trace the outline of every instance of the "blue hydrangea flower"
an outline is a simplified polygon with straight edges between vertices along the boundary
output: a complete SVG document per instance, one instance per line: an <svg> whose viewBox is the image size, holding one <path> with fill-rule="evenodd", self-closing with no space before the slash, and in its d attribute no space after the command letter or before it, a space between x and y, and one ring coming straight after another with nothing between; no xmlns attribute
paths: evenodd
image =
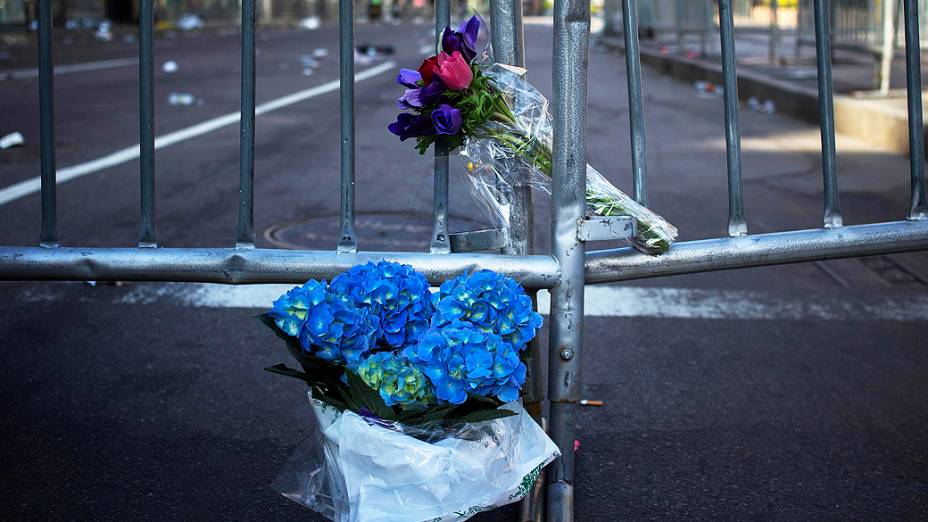
<svg viewBox="0 0 928 522"><path fill-rule="evenodd" d="M466 401L468 395L496 397L505 402L517 399L526 377L526 368L519 358L518 349L498 335L483 330L470 323L459 320L455 320L439 328L434 328L421 336L418 343L403 350L403 355L420 367L432 384L436 398L447 403L460 404Z"/></svg>
<svg viewBox="0 0 928 522"><path fill-rule="evenodd" d="M316 306L326 299L326 283L311 280L302 286L295 287L279 298L273 304L273 308L268 313L274 320L276 325L284 332L293 337L298 336L301 328L306 319L310 308Z"/></svg>
<svg viewBox="0 0 928 522"><path fill-rule="evenodd" d="M378 318L367 310L356 308L330 291L324 281L309 280L305 285L292 289L275 301L273 308L267 313L274 319L277 326L287 334L297 338L305 351L323 359L355 367L375 345L379 322Z"/></svg>
<svg viewBox="0 0 928 522"><path fill-rule="evenodd" d="M441 284L440 291L432 296L436 310L432 317L431 328L439 328L455 321L468 322L481 331L498 335L502 340L515 346L517 350L522 350L535 336L542 323L542 316L533 310L531 300L519 284L512 279L489 270L482 270L469 275L465 274Z"/></svg>
<svg viewBox="0 0 928 522"><path fill-rule="evenodd" d="M365 309L380 320L375 340L394 348L398 348L415 343L428 327L433 310L428 282L425 277L408 266L396 263L382 261L376 264L370 263L355 266L333 279L329 290L355 307Z"/></svg>
<svg viewBox="0 0 928 522"><path fill-rule="evenodd" d="M387 406L399 405L405 409L417 409L426 407L433 399L428 380L421 370L415 366L407 359L392 352L381 351L370 355L358 366L357 372L364 382L373 389L377 390Z"/></svg>

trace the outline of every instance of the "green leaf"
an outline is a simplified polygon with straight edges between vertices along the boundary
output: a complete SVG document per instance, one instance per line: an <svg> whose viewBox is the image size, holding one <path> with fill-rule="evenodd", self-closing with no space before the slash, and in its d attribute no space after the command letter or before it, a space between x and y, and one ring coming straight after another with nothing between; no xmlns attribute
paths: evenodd
<svg viewBox="0 0 928 522"><path fill-rule="evenodd" d="M363 406L375 415L385 420L398 420L395 411L390 407L386 405L378 392L369 386L355 373L351 371L346 371L350 395L355 402L359 407Z"/></svg>
<svg viewBox="0 0 928 522"><path fill-rule="evenodd" d="M303 350L298 339L289 335L281 330L276 324L273 318L266 314L260 314L255 317L266 326L280 338L284 340L289 351L293 357L305 367L305 363L307 356Z"/></svg>
<svg viewBox="0 0 928 522"><path fill-rule="evenodd" d="M516 415L516 412L504 409L489 409L485 410L480 410L472 412L460 418L459 420L469 423L477 423Z"/></svg>
<svg viewBox="0 0 928 522"><path fill-rule="evenodd" d="M297 370L289 368L284 364L279 364L277 365L265 368L265 371L298 379L312 385L312 381L308 375Z"/></svg>
<svg viewBox="0 0 928 522"><path fill-rule="evenodd" d="M409 425L419 425L439 421L447 417L457 409L457 405L445 405L447 406L434 407L421 412L413 412L400 416L398 420Z"/></svg>

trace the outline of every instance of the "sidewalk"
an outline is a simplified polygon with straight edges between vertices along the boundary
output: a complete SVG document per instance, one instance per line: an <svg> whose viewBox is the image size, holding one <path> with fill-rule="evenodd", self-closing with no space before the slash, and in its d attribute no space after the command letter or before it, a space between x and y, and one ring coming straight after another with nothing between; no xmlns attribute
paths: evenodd
<svg viewBox="0 0 928 522"><path fill-rule="evenodd" d="M908 154L908 132L904 52L901 48L893 61L889 97L879 97L872 91L876 58L867 51L834 50L833 71L836 132L867 141L889 152ZM814 46L811 42L802 44L797 58L794 33L784 32L781 36L774 63L769 60L769 40L767 31L736 30L735 43L737 57L738 95L743 101L755 96L761 101L772 100L778 112L804 120L818 123L817 78ZM680 80L690 82L705 81L722 84L719 35L709 35L703 55L703 44L698 36L688 35L681 49L672 33L650 39L641 38L641 64L655 68ZM625 50L622 34L612 35L600 33L598 41L606 47Z"/></svg>

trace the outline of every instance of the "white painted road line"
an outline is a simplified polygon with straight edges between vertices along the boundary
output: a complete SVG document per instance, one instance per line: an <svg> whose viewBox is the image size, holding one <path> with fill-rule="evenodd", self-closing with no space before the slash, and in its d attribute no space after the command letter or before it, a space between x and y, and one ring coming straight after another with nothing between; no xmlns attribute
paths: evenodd
<svg viewBox="0 0 928 522"><path fill-rule="evenodd" d="M140 145L136 144L91 161L57 170L56 183L58 184L137 159L140 155ZM233 124L238 124L240 120L240 112L234 112L208 120L203 122L156 138L154 146L156 150L185 141ZM264 103L256 107L256 117L339 89L339 81L335 80ZM0 190L0 206L40 191L41 179L37 176L20 182ZM389 61L354 75L356 82L368 79L393 69L396 62Z"/></svg>
<svg viewBox="0 0 928 522"><path fill-rule="evenodd" d="M833 293L825 294L815 293L793 296L735 290L710 290L675 288L588 286L585 291L585 312L589 317L636 317L739 320L914 321L928 321L928 294L886 293L850 298ZM166 305L213 308L242 308L263 309L270 308L272 301L294 285L255 285L233 286L214 284L176 283L133 283L128 292L115 301L121 305ZM57 301L74 296L74 291L65 293L66 286L51 284L33 286L21 292L15 299L26 302ZM539 309L547 315L550 309L550 294L542 290L539 294ZM94 290L87 287L87 301L92 303Z"/></svg>
<svg viewBox="0 0 928 522"><path fill-rule="evenodd" d="M61 75L115 68L135 65L139 64L137 56L128 58L114 59L101 61L80 63L73 64L57 65L53 68L54 75ZM16 70L0 71L0 80L13 80L38 78L38 68L32 68L30 69L20 69Z"/></svg>

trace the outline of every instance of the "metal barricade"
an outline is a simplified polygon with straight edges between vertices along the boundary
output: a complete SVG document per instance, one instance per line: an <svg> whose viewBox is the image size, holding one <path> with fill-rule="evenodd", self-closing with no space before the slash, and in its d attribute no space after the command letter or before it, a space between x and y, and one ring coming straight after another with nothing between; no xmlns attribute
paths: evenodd
<svg viewBox="0 0 928 522"><path fill-rule="evenodd" d="M831 0L827 5L830 21L829 25L832 42L832 48L860 52L872 55L874 59L873 89L884 95L888 94L891 64L898 46L904 45L903 31L900 31L901 19L904 15L902 2L898 0ZM795 43L795 57L798 64L804 46L814 46L814 9L812 0L798 0L798 20ZM928 27L925 20L918 19L919 45L922 50L928 48ZM928 0L918 0L918 10L923 13L928 7Z"/></svg>
<svg viewBox="0 0 928 522"><path fill-rule="evenodd" d="M359 253L354 228L354 182L353 17L351 0L340 0L341 215L339 240L333 251L299 251L255 248L253 222L255 82L255 0L243 1L239 215L234 245L227 248L159 248L155 201L153 79L153 0L140 0L141 209L139 239L137 248L76 248L59 246L52 96L51 0L39 0L39 41L41 152L41 231L38 247L0 246L0 280L117 280L190 281L234 284L255 283L301 283L310 278L329 278L355 264L383 258L410 264L436 284L463 271L487 268L511 276L530 289L549 288L551 293L548 387L550 433L564 454L548 468L545 489L536 488L523 507L523 520L573 521L575 413L581 389L580 363L583 351L583 285L677 274L882 253L928 249L928 205L925 192L918 2L904 0L910 148L911 201L907 220L843 227L838 193L827 1L813 0L823 164L823 228L749 236L742 200L740 127L731 0L719 0L729 210L729 237L678 243L662 256L650 257L629 248L587 251L578 227L585 214L587 76L590 10L585 0L554 0L554 161L551 253L532 253L531 195L525 186L517 192L512 244L501 254L451 253L447 229L448 180L447 151L438 151L435 158L434 229L429 253ZM622 0L635 198L647 204L644 115L637 28L639 24L636 0ZM520 2L514 0L492 1L493 40L498 60L518 65L524 63ZM541 357L535 344L527 400L537 418L541 416ZM450 0L437 0L436 29L448 24Z"/></svg>

